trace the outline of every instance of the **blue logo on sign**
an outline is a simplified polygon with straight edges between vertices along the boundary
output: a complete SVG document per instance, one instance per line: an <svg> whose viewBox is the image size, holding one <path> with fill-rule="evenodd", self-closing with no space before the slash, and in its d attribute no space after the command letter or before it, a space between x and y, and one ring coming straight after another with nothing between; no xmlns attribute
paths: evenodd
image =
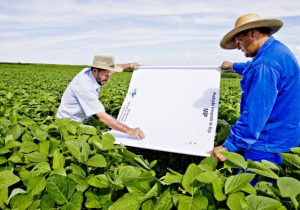
<svg viewBox="0 0 300 210"><path fill-rule="evenodd" d="M132 93L131 92L132 99L137 93L137 89L134 89Z"/></svg>

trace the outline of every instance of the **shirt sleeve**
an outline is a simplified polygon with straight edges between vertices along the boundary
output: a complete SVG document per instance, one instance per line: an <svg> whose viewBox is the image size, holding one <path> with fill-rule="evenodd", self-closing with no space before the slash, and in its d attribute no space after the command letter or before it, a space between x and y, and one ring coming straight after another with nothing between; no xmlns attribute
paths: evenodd
<svg viewBox="0 0 300 210"><path fill-rule="evenodd" d="M86 116L89 117L97 113L104 112L105 112L105 109L101 102L99 100L99 96L98 92L94 89L83 86L81 86L78 84L73 87L74 94L75 94L77 98L79 103L83 110Z"/></svg>
<svg viewBox="0 0 300 210"><path fill-rule="evenodd" d="M259 136L267 121L269 117L275 102L277 96L278 90L278 86L280 75L278 71L267 66L259 66L261 67L251 70L252 76L250 80L249 89L246 96L245 106L242 113L240 117L236 123L231 129L230 133L223 145L230 151L235 152L248 149L258 140Z"/></svg>
<svg viewBox="0 0 300 210"><path fill-rule="evenodd" d="M241 63L233 63L233 68L235 72L241 75L242 75L243 70L248 66L250 65L251 61L247 61L249 62Z"/></svg>

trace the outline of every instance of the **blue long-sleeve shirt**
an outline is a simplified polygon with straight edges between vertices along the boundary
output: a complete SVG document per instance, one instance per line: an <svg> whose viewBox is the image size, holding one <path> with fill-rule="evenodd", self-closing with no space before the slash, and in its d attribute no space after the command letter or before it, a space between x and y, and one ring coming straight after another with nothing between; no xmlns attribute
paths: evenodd
<svg viewBox="0 0 300 210"><path fill-rule="evenodd" d="M299 65L296 59L287 47L272 37L270 37L259 50L256 56L250 61L246 63L234 63L233 67L236 72L242 75L241 86L242 91L240 117L232 128L230 133L223 145L230 151L236 152L239 151L253 150L276 153L290 151L290 148L299 146L300 140L300 70Z"/></svg>

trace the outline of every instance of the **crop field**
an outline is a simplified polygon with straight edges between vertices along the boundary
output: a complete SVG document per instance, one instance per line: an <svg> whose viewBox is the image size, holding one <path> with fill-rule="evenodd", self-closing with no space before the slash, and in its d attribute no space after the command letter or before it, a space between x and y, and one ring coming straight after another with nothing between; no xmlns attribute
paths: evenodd
<svg viewBox="0 0 300 210"><path fill-rule="evenodd" d="M0 63L0 209L103 209L118 210L127 209L159 210L178 209L182 210L193 209L230 209L234 210L251 209L298 209L300 198L300 148L293 148L291 153L281 153L285 164L281 167L267 161L257 162L245 161L242 155L236 153L224 152L228 160L223 163L218 162L213 156L205 158L126 147L114 144L114 138L108 134L101 134L109 128L94 119L89 127L66 119L55 120L55 115L62 95L69 82L84 66L36 64L20 64ZM215 144L220 145L226 138L231 127L239 117L239 103L240 97L239 78L225 73L221 83L218 124ZM109 114L116 117L126 94L131 76L131 72L123 72L113 75L110 81L101 88L100 99ZM260 181L254 187L249 183L257 175ZM247 171L236 174L237 167Z"/></svg>

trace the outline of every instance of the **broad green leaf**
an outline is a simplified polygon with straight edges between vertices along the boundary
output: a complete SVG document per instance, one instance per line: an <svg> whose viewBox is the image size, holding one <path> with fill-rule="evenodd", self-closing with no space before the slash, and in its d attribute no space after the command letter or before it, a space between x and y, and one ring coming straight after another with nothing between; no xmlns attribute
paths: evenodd
<svg viewBox="0 0 300 210"><path fill-rule="evenodd" d="M86 163L88 166L96 167L100 167L101 168L106 167L107 163L106 164L106 160L104 156L100 154L97 154L95 155L90 158L89 159Z"/></svg>
<svg viewBox="0 0 300 210"><path fill-rule="evenodd" d="M11 199L10 205L13 209L24 210L28 208L33 202L33 198L29 195L25 194L19 194L15 196Z"/></svg>
<svg viewBox="0 0 300 210"><path fill-rule="evenodd" d="M77 131L77 134L81 135L82 134L86 134L94 136L97 135L97 129L95 127L87 125L80 125L80 126Z"/></svg>
<svg viewBox="0 0 300 210"><path fill-rule="evenodd" d="M79 161L81 162L85 162L88 160L89 152L90 154L89 144L83 140L77 139L73 140L69 140L65 141L66 147L67 145L68 150L72 155L75 158Z"/></svg>
<svg viewBox="0 0 300 210"><path fill-rule="evenodd" d="M277 174L276 174L270 169L265 167L261 162L256 162L258 161L253 162L253 161L249 159L248 162L248 169L246 169L254 173L267 177L275 179L278 179L279 178Z"/></svg>
<svg viewBox="0 0 300 210"><path fill-rule="evenodd" d="M54 199L57 204L61 205L66 204L71 197L74 193L76 188L76 183L70 178L58 175L54 175L50 177L49 176L48 181L46 187L49 195Z"/></svg>
<svg viewBox="0 0 300 210"><path fill-rule="evenodd" d="M113 204L110 209L111 210L129 210L127 209L134 210L139 210L141 205L143 201L143 197L145 197L142 195L130 193L127 193L125 194L115 202Z"/></svg>
<svg viewBox="0 0 300 210"><path fill-rule="evenodd" d="M99 196L94 193L90 191L87 191L85 194L86 199L85 206L87 208L97 208L97 209L101 208L102 205L100 200Z"/></svg>
<svg viewBox="0 0 300 210"><path fill-rule="evenodd" d="M261 162L263 166L272 170L279 171L280 169L280 167L274 163L266 160L262 160Z"/></svg>
<svg viewBox="0 0 300 210"><path fill-rule="evenodd" d="M203 159L198 166L199 166L199 168L203 171L215 171L217 166L218 160L217 162L217 158L213 157L208 157L204 159Z"/></svg>
<svg viewBox="0 0 300 210"><path fill-rule="evenodd" d="M172 197L171 193L169 188L167 188L161 195L160 193L159 199L158 197L157 201L154 206L153 210L168 210L172 209L173 206Z"/></svg>
<svg viewBox="0 0 300 210"><path fill-rule="evenodd" d="M116 175L115 181L114 183L119 186L123 187L123 182L128 180L129 179L139 177L141 174L141 169L137 167L131 166L120 166L118 169L118 173Z"/></svg>
<svg viewBox="0 0 300 210"><path fill-rule="evenodd" d="M48 194L44 194L41 199L41 203L40 204L41 210L57 209L55 207L55 200Z"/></svg>
<svg viewBox="0 0 300 210"><path fill-rule="evenodd" d="M154 208L154 201L151 199L147 199L149 200L144 201L142 204L140 209L143 210L153 210Z"/></svg>
<svg viewBox="0 0 300 210"><path fill-rule="evenodd" d="M46 140L44 141L40 141L39 146L40 153L43 154L47 155L49 154L50 142Z"/></svg>
<svg viewBox="0 0 300 210"><path fill-rule="evenodd" d="M220 176L218 171L207 171L205 172L204 172L198 175L196 178L199 182L208 183L212 183L214 179L218 178Z"/></svg>
<svg viewBox="0 0 300 210"><path fill-rule="evenodd" d="M167 174L160 179L166 183L166 184L170 185L176 183L181 183L182 181L183 175L171 169L168 169L169 172L165 173Z"/></svg>
<svg viewBox="0 0 300 210"><path fill-rule="evenodd" d="M17 148L20 147L21 143L18 141L13 140L9 140L6 144L5 147L9 149L13 148Z"/></svg>
<svg viewBox="0 0 300 210"><path fill-rule="evenodd" d="M27 133L25 133L24 135L23 133L22 140L24 142L32 142L33 140L31 135Z"/></svg>
<svg viewBox="0 0 300 210"><path fill-rule="evenodd" d="M65 160L64 156L60 153L60 149L56 148L53 155L53 163L52 168L55 169L60 168L64 168L65 164Z"/></svg>
<svg viewBox="0 0 300 210"><path fill-rule="evenodd" d="M67 172L69 170L73 171L71 172L73 173L82 177L82 178L86 178L86 174L85 170L83 170L80 166L73 164L69 165L71 166L66 167Z"/></svg>
<svg viewBox="0 0 300 210"><path fill-rule="evenodd" d="M124 185L128 188L127 189L130 193L139 194L146 194L151 190L151 186L154 180L154 179L150 173L146 173L144 174L143 174L139 177L131 178L127 180L124 181Z"/></svg>
<svg viewBox="0 0 300 210"><path fill-rule="evenodd" d="M38 152L31 152L33 153L26 154L24 155L25 159L26 159L30 162L35 163L43 162L47 162L48 160L47 156Z"/></svg>
<svg viewBox="0 0 300 210"><path fill-rule="evenodd" d="M256 191L254 187L249 183L250 184L245 185L247 186L242 189L241 190L249 194L256 195Z"/></svg>
<svg viewBox="0 0 300 210"><path fill-rule="evenodd" d="M67 124L66 128L71 134L75 135L76 134L77 126L73 124L69 123L70 124Z"/></svg>
<svg viewBox="0 0 300 210"><path fill-rule="evenodd" d="M90 138L92 139L88 140L90 141L100 150L104 150L102 151L108 150L114 148L114 141L115 141L114 137L111 136L113 135L108 134L104 134L102 137L102 139L98 139L100 138L96 136Z"/></svg>
<svg viewBox="0 0 300 210"><path fill-rule="evenodd" d="M19 177L15 175L11 171L5 170L4 171L0 171L0 189L6 188L9 187L14 184L20 181Z"/></svg>
<svg viewBox="0 0 300 210"><path fill-rule="evenodd" d="M0 191L0 207L1 209L1 205L4 203L8 204L10 199L8 197L8 187L3 187L5 188L1 188ZM18 188L17 188L15 189L20 189ZM15 190L11 191L14 192L14 191Z"/></svg>
<svg viewBox="0 0 300 210"><path fill-rule="evenodd" d="M61 207L62 210L81 210L82 208L83 197L82 192L76 191L68 203Z"/></svg>
<svg viewBox="0 0 300 210"><path fill-rule="evenodd" d="M242 174L238 174L233 176L228 177L225 183L225 194L227 194L237 192L247 186L253 178L254 178L255 174L251 174L243 173Z"/></svg>
<svg viewBox="0 0 300 210"><path fill-rule="evenodd" d="M189 165L183 177L182 181L182 185L186 191L192 195L193 195L198 187L199 184L196 182L195 181L196 177L202 173L202 170L195 164L193 163Z"/></svg>
<svg viewBox="0 0 300 210"><path fill-rule="evenodd" d="M206 210L208 205L208 201L206 197L191 197L183 195L182 194L179 198L178 206L178 210Z"/></svg>
<svg viewBox="0 0 300 210"><path fill-rule="evenodd" d="M300 169L300 156L296 154L285 153L281 153L282 158L283 156L284 162L286 162L292 166L298 169Z"/></svg>
<svg viewBox="0 0 300 210"><path fill-rule="evenodd" d="M110 185L111 184L107 178L108 177L104 174L100 174L100 175L93 176L88 179L88 184L94 187L101 188L99 189L104 188L108 188Z"/></svg>
<svg viewBox="0 0 300 210"><path fill-rule="evenodd" d="M40 200L34 200L32 204L26 209L29 210L35 210L39 209L40 205Z"/></svg>
<svg viewBox="0 0 300 210"><path fill-rule="evenodd" d="M296 198L299 193L300 195L300 181L294 178L290 177L281 177L277 180L277 184L281 194L284 197L294 197Z"/></svg>
<svg viewBox="0 0 300 210"><path fill-rule="evenodd" d="M50 171L51 171L50 166L48 162L39 162L41 163L37 163L33 169L31 171L32 176L38 176L42 174L47 173Z"/></svg>
<svg viewBox="0 0 300 210"><path fill-rule="evenodd" d="M242 155L240 155L240 154L227 151L221 151L223 152L218 152L222 155L227 158L226 162L230 162L237 167L234 168L241 168L246 169L247 167L247 163Z"/></svg>
<svg viewBox="0 0 300 210"><path fill-rule="evenodd" d="M7 159L5 157L1 156L0 157L0 165L6 163L7 161Z"/></svg>
<svg viewBox="0 0 300 210"><path fill-rule="evenodd" d="M250 195L246 197L246 200L248 204L248 206L247 210L273 210L278 209L282 206L281 202L278 201L274 199L262 196L252 195Z"/></svg>
<svg viewBox="0 0 300 210"><path fill-rule="evenodd" d="M9 130L10 131L6 134L8 135L12 135L13 136L13 140L17 140L22 134L22 130L20 125L16 124Z"/></svg>
<svg viewBox="0 0 300 210"><path fill-rule="evenodd" d="M30 153L36 151L38 151L39 148L38 145L33 142L23 142L20 146L20 152L25 153Z"/></svg>
<svg viewBox="0 0 300 210"><path fill-rule="evenodd" d="M30 194L32 196L36 195L40 195L41 192L45 189L46 185L46 181L45 177L41 176L38 176L34 177L30 179L28 184L27 186L27 190Z"/></svg>
<svg viewBox="0 0 300 210"><path fill-rule="evenodd" d="M34 137L39 140L42 141L47 139L48 135L48 133L40 128L38 127L37 127L34 132Z"/></svg>
<svg viewBox="0 0 300 210"><path fill-rule="evenodd" d="M147 200L154 197L157 197L160 191L160 187L161 189L159 182L155 183L154 185L147 193L144 197L144 200Z"/></svg>
<svg viewBox="0 0 300 210"><path fill-rule="evenodd" d="M17 188L13 189L9 197L10 198L8 198L6 203L9 204L10 201L15 195L22 194L28 193L26 191L20 188Z"/></svg>
<svg viewBox="0 0 300 210"><path fill-rule="evenodd" d="M227 197L225 196L223 191L224 181L222 177L219 177L215 179L212 182L213 189L214 193L214 196L217 201L222 201L226 199Z"/></svg>
<svg viewBox="0 0 300 210"><path fill-rule="evenodd" d="M242 210L246 208L247 206L247 204L245 200L244 201L245 197L244 194L241 192L236 192L238 193L234 193L230 194L228 198L226 203L230 210Z"/></svg>
<svg viewBox="0 0 300 210"><path fill-rule="evenodd" d="M300 155L300 147L293 147L295 148L291 148L291 152L295 153Z"/></svg>
<svg viewBox="0 0 300 210"><path fill-rule="evenodd" d="M67 174L64 168L57 168L53 170L52 170L50 174L51 175L57 174L58 175L66 176Z"/></svg>

